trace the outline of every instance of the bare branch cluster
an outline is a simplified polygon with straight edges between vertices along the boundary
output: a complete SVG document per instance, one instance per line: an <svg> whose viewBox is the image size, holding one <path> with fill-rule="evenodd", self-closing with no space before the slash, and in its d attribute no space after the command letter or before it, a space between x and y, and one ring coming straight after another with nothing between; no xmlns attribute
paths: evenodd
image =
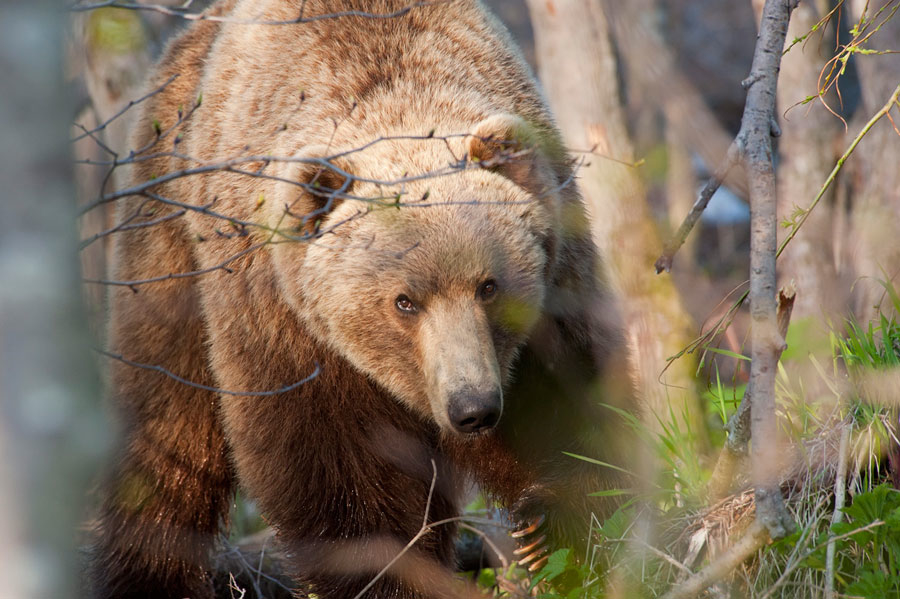
<svg viewBox="0 0 900 599"><path fill-rule="evenodd" d="M171 272L145 279L121 280L107 277L83 278L83 283L128 288L136 294L145 285L202 276L219 271L233 274L233 264L268 245L283 243L313 243L341 227L378 209L424 208L436 206L439 202L429 201L428 191L421 197L410 197L406 189L408 183L450 176L471 169L492 169L527 155L532 150L510 147L483 161L475 161L454 152L451 141L472 137L468 131L438 136L433 130L425 134L381 136L353 148L334 152L324 157L306 157L263 155L242 155L208 163L180 151L182 129L203 106L201 95L186 109L180 108L174 123L164 129L154 120L154 135L143 147L130 149L123 155L104 141L103 134L110 125L144 102L161 93L177 79L177 74L137 99L132 100L103 122L91 128L75 123L81 132L71 138L72 144L88 138L109 158L76 160L80 166L105 169L99 196L79 208L79 218L96 210L108 208L122 200L135 197L143 199L132 209L118 211L118 222L81 240L80 250L85 250L98 241L119 233L156 227L191 214L201 215L221 222L223 226L213 229L219 238L249 237L252 232L260 233L260 239L212 266L184 272ZM288 184L325 201L321 207L306 214L294 214L289 206L283 206L283 215L299 221L299 225L285 228L262 221L239 219L217 210L217 197L200 206L160 194L159 186L176 180L205 175L211 173L229 173ZM338 166L337 161L366 151L380 144L403 141L436 143L444 146L448 154L447 165L432 171L413 173L390 179L363 177ZM295 389L318 375L319 365L303 379L274 390L237 391L212 387L189 380L158 365L141 363L116 352L98 349L97 353L137 368L154 371L188 386L228 395L258 397L276 396ZM190 166L162 174L120 189L107 190L118 169L160 159L175 159ZM271 174L271 166L279 163L299 163L311 165L338 175L343 182L336 190L320 185L316 179L310 182L290 180ZM363 204L357 211L343 219L321 227L318 222L339 200L356 200ZM173 11L190 20L192 15L180 13L191 4L175 9L154 5L105 2L94 4L78 4L73 11L110 7ZM369 183L386 192L376 196L358 196L349 191L354 183ZM327 17L364 16L375 18L394 18L429 2L418 2L397 13L387 15L336 13ZM494 203L476 200L442 201L441 205L488 205ZM537 201L545 194L554 193L573 182L574 173L569 179L527 201ZM391 254L401 258L417 246L413 245ZM507 141L481 138L503 147ZM335 132L345 122L333 121ZM317 223L312 231L304 227L309 222ZM379 251L369 243L366 250ZM325 17L303 17L312 21ZM161 212L161 206L175 209Z"/></svg>
<svg viewBox="0 0 900 599"><path fill-rule="evenodd" d="M75 12L82 12L106 8L114 8L153 12L183 19L187 21L206 21L223 23L265 25L294 25L330 19L350 17L369 19L391 19L401 17L418 8L446 2L450 0L427 0L412 2L408 5L395 11L383 13L377 13L355 10L334 12L310 16L306 14L306 2L304 1L296 18L287 20L253 19L241 19L204 12L189 12L195 0L187 0L184 4L174 7L163 4L132 2L117 0L106 0L98 2L79 2L69 6L69 10Z"/></svg>
<svg viewBox="0 0 900 599"><path fill-rule="evenodd" d="M195 166L169 172L125 188L104 193L80 209L80 216L101 207L129 197L142 197L146 200L114 226L95 234L81 242L82 250L102 238L115 233L156 226L193 212L222 221L228 226L215 232L222 237L247 236L251 229L269 233L267 241L255 244L211 268L132 281L101 279L85 279L87 283L129 287L133 290L144 284L202 275L219 270L230 272L228 264L271 243L294 242L312 242L376 208L425 208L438 205L428 201L428 193L419 198L409 198L404 185L414 182L448 176L470 169L491 169L529 154L529 149L510 149L484 161L473 161L455 154L450 145L451 140L471 137L471 133L408 135L380 136L354 148L336 152L324 157L305 157L262 155L248 155L207 163L178 151L181 135L173 135L203 105L200 97L188 111L180 111L174 124L164 130L154 123L156 135L144 147L130 150L124 158L103 142L98 133L135 106L161 92L174 81L173 77L144 96L131 102L107 121L90 130L78 125L83 131L72 142L88 137L111 156L110 160L81 160L80 165L107 168L101 189L105 189L116 169L162 158L174 158ZM216 199L199 206L161 195L152 190L164 183L214 172L222 172L286 183L327 201L322 207L304 215L292 214L289 207L284 208L285 215L294 217L304 224L315 221L329 212L336 200L357 200L370 205L348 218L312 232L277 229L266 223L235 218L215 210ZM337 167L336 160L363 152L379 144L398 141L431 141L445 146L451 159L444 168L387 179L364 177ZM295 163L310 164L340 176L344 183L337 189L330 189L313 182L293 181L267 173L266 168L275 163ZM373 184L380 189L397 190L385 195L364 197L351 194L348 190L356 182ZM155 203L179 209L161 217L156 217ZM465 205L488 205L493 202L462 200L439 203ZM554 193L573 182L571 178L543 194ZM160 144L171 138L171 150L157 150ZM482 138L483 141L504 142ZM342 122L334 122L336 129Z"/></svg>

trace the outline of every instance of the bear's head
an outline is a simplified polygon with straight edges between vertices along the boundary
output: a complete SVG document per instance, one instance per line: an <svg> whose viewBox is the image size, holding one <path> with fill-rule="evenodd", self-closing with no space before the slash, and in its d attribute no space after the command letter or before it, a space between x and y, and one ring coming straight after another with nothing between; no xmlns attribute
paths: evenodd
<svg viewBox="0 0 900 599"><path fill-rule="evenodd" d="M450 145L433 139L391 144L338 156L322 147L304 148L300 161L288 164L269 215L279 235L272 247L280 288L312 334L416 412L436 422L444 430L468 435L491 429L501 418L504 406L503 394L518 352L541 317L556 245L560 185L533 129L519 117L504 114L487 117L472 128L468 137L454 139L466 157L464 169L449 168Z"/></svg>

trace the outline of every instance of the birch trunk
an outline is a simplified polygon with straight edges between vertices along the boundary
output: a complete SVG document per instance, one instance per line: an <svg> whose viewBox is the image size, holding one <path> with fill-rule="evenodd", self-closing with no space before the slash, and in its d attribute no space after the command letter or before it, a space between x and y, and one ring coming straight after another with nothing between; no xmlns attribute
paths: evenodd
<svg viewBox="0 0 900 599"><path fill-rule="evenodd" d="M745 83L748 93L738 139L750 185L751 228L750 281L749 295L751 319L751 369L748 387L753 389L751 409L751 478L755 487L756 517L758 522L764 525L773 539L780 539L793 531L794 525L784 506L780 485L782 471L780 441L776 424L775 379L778 359L784 347L784 340L778 330L776 316L776 237L777 227L776 204L777 200L772 137L776 117L775 100L780 64L791 13L799 0L765 0L750 74Z"/></svg>
<svg viewBox="0 0 900 599"><path fill-rule="evenodd" d="M82 510L87 480L94 474L100 453L105 449L106 425L100 414L99 393L81 302L68 137L72 109L66 99L61 62L65 12L58 2L46 0L12 1L0 2L0 63L3 67L0 118L5 127L0 139L0 175L4 195L0 205L0 596L29 599L79 596L76 527L84 516Z"/></svg>

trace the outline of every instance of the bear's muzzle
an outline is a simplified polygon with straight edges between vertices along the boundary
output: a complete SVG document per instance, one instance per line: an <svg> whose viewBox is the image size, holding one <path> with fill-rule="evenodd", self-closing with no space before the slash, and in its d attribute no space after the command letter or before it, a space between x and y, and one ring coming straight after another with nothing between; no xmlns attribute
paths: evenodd
<svg viewBox="0 0 900 599"><path fill-rule="evenodd" d="M473 388L465 388L451 395L448 402L447 411L449 420L456 431L465 434L472 434L492 429L498 422L502 412L502 391L498 389L487 391L479 391Z"/></svg>

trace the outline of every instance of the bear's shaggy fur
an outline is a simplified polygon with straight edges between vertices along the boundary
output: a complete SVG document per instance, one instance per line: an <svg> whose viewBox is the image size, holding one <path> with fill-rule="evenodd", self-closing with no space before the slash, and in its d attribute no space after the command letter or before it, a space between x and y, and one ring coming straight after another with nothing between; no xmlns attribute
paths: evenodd
<svg viewBox="0 0 900 599"><path fill-rule="evenodd" d="M630 409L616 314L598 273L599 265L569 159L533 80L505 34L476 0L411 4L406 0L223 0L210 11L225 20L197 22L170 44L150 83L151 89L178 77L144 104L132 147L149 148L133 168L131 185L157 180L147 192L123 201L118 214L157 222L118 234L115 279L134 283L113 292L110 344L131 362L158 367L195 384L190 386L157 370L114 362L110 382L125 438L105 488L92 569L92 586L97 597L210 597L209 558L237 487L256 500L289 555L294 579L320 597L353 598L423 526L455 517L464 480L477 480L525 524L544 513L550 542L574 542L587 533L589 510L609 511L609 505L589 503L586 493L619 484L610 472L563 456L563 449L622 464L620 433L627 426L598 401ZM376 597L444 597L453 557L453 521L426 534L370 591ZM226 168L175 177L168 174L243 157ZM246 21L292 21L302 14L302 24L252 24ZM316 377L285 392L251 395L289 387L315 373Z"/></svg>

